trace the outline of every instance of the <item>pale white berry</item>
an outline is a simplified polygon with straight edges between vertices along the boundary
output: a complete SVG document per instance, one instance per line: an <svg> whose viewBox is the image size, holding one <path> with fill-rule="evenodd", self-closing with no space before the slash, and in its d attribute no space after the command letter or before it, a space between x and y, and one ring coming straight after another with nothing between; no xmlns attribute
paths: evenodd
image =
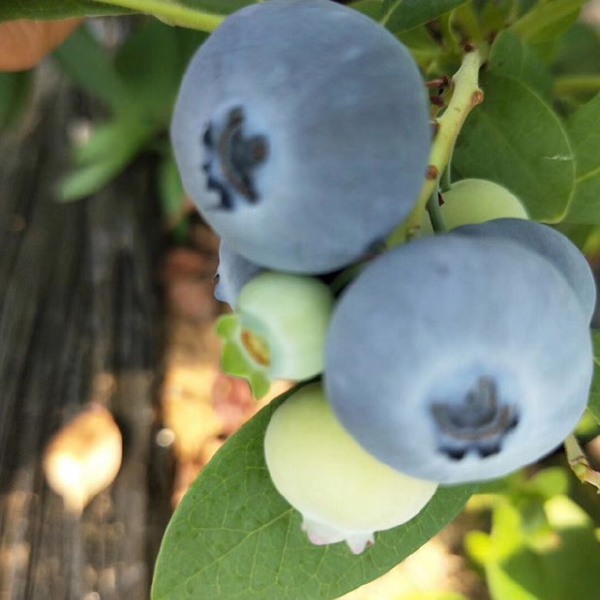
<svg viewBox="0 0 600 600"><path fill-rule="evenodd" d="M359 554L373 543L375 532L392 528L408 521L420 512L429 501L437 489L437 483L417 479L400 473L380 462L361 448L343 428L331 410L320 384L310 384L297 391L278 408L273 415L265 435L265 453L267 465L275 487L303 517L303 527L311 541L317 545L345 541L353 553Z"/></svg>

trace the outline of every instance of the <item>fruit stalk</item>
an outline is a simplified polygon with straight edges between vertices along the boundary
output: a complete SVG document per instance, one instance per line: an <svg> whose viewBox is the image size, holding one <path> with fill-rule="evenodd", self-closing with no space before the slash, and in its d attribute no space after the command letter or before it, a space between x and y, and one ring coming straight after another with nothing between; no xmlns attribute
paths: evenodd
<svg viewBox="0 0 600 600"><path fill-rule="evenodd" d="M461 66L452 78L453 93L445 112L435 121L435 136L430 155L427 176L414 209L408 219L389 237L388 246L393 247L403 243L415 233L420 227L421 215L428 202L439 186L440 177L449 164L454 146L465 121L472 109L483 101L483 91L479 88L478 78L479 70L484 60L483 53L479 48L465 52Z"/></svg>
<svg viewBox="0 0 600 600"><path fill-rule="evenodd" d="M600 473L592 468L580 445L574 435L569 435L564 442L567 459L573 472L582 483L588 483L597 488L600 495Z"/></svg>
<svg viewBox="0 0 600 600"><path fill-rule="evenodd" d="M129 9L153 16L167 24L175 26L180 26L210 33L223 21L225 17L221 15L212 14L200 11L175 2L160 0L93 0L96 2Z"/></svg>

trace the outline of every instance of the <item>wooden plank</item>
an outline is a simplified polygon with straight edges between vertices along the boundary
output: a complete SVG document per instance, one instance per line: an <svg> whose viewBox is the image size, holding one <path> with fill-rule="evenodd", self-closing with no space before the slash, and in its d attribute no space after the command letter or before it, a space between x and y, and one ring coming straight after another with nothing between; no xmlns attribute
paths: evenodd
<svg viewBox="0 0 600 600"><path fill-rule="evenodd" d="M156 265L161 246L160 220L154 195L154 165L152 160L141 160L98 195L80 202L60 206L56 201L57 184L68 167L69 145L67 135L75 117L91 107L61 81L42 93L19 131L0 133L0 598L4 600L47 599L148 599L153 561L169 515L170 479L163 469L172 469L172 462L152 440L156 428L154 406L159 347L160 317ZM121 427L124 439L124 459L119 475L111 488L96 497L79 518L65 512L61 498L46 485L41 464L44 449L50 437L91 399L105 403ZM99 392L96 384L112 380L114 384Z"/></svg>

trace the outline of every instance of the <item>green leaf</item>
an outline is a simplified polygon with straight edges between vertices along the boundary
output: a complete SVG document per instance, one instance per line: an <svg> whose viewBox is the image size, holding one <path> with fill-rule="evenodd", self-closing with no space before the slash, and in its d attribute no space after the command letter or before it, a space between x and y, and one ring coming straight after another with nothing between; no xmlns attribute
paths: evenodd
<svg viewBox="0 0 600 600"><path fill-rule="evenodd" d="M444 591L438 592L418 592L410 592L394 598L394 600L468 600L466 597L458 593Z"/></svg>
<svg viewBox="0 0 600 600"><path fill-rule="evenodd" d="M488 64L490 72L515 79L534 90L547 101L551 100L553 82L551 75L536 52L514 33L508 30L503 30L496 38L491 48Z"/></svg>
<svg viewBox="0 0 600 600"><path fill-rule="evenodd" d="M580 22L575 24L558 42L556 55L551 66L555 74L554 91L555 96L561 100L560 108L564 112L571 112L577 109L582 102L589 101L594 95L600 91L600 32L589 24Z"/></svg>
<svg viewBox="0 0 600 600"><path fill-rule="evenodd" d="M576 159L576 185L573 200L567 218L571 222L600 224L600 130L598 126L600 119L600 93L591 100L578 108L567 121L567 129Z"/></svg>
<svg viewBox="0 0 600 600"><path fill-rule="evenodd" d="M537 2L535 6L512 25L511 29L526 41L535 44L539 44L556 39L568 30L577 19L582 7L588 0L546 0Z"/></svg>
<svg viewBox="0 0 600 600"><path fill-rule="evenodd" d="M74 17L111 15L124 14L130 12L124 9L108 6L89 0L3 0L0 4L0 21L19 19L54 19Z"/></svg>
<svg viewBox="0 0 600 600"><path fill-rule="evenodd" d="M178 28L177 30L178 37L178 41L180 48L179 64L175 67L182 75L192 56L197 50L202 43L206 40L209 34L200 31L182 28Z"/></svg>
<svg viewBox="0 0 600 600"><path fill-rule="evenodd" d="M257 0L183 0L181 3L193 8L204 11L211 12L217 14L229 14L245 6L256 3Z"/></svg>
<svg viewBox="0 0 600 600"><path fill-rule="evenodd" d="M88 143L77 150L75 156L77 168L64 179L60 187L60 196L62 201L70 201L77 200L97 192L130 163L139 151L156 133L156 129L146 123L127 119L120 119L98 127L93 133Z"/></svg>
<svg viewBox="0 0 600 600"><path fill-rule="evenodd" d="M468 0L384 0L381 13L380 22L387 28L394 33L405 31L424 24L433 20L461 5L467 3Z"/></svg>
<svg viewBox="0 0 600 600"><path fill-rule="evenodd" d="M479 15L480 28L488 40L492 40L506 28L507 23L514 21L517 15L513 13L516 3L508 2L491 2L483 0L475 0L473 4L474 12Z"/></svg>
<svg viewBox="0 0 600 600"><path fill-rule="evenodd" d="M541 57L547 62L551 62L556 54L559 40L564 33L568 31L577 20L585 0L538 0L531 10L525 14L512 25L511 29L537 50Z"/></svg>
<svg viewBox="0 0 600 600"><path fill-rule="evenodd" d="M455 517L474 490L473 485L440 489L422 513L407 524L392 530L376 534L376 544L360 556L353 556L344 544L317 547L310 544L300 529L301 517L276 491L271 482L263 457L263 436L272 413L286 395L266 407L229 440L205 468L177 509L164 536L155 571L152 594L153 600L191 600L201 598L216 600L312 600L333 599L385 573L422 545Z"/></svg>
<svg viewBox="0 0 600 600"><path fill-rule="evenodd" d="M590 394L588 408L599 424L600 422L600 330L593 330L591 331L594 355L594 372Z"/></svg>
<svg viewBox="0 0 600 600"><path fill-rule="evenodd" d="M534 493L546 500L558 495L565 495L568 493L569 481L567 472L564 468L558 467L551 467L538 472L530 479L524 483L524 489L530 493Z"/></svg>
<svg viewBox="0 0 600 600"><path fill-rule="evenodd" d="M155 20L151 20L128 40L120 50L116 58L116 70L126 89L136 111L166 126L170 117L172 108L183 73L184 65L181 59L181 51L177 30Z"/></svg>
<svg viewBox="0 0 600 600"><path fill-rule="evenodd" d="M472 177L492 180L511 190L523 203L533 219L549 222L559 222L566 213L575 185L575 165L574 154L564 127L556 114L541 97L521 82L509 77L487 73L482 77L481 86L485 95L483 103L471 113L457 141L452 160L452 170L462 178Z"/></svg>
<svg viewBox="0 0 600 600"><path fill-rule="evenodd" d="M172 152L169 146L160 164L158 171L158 190L162 212L168 229L177 231L186 217L185 202L185 194L178 169Z"/></svg>
<svg viewBox="0 0 600 600"><path fill-rule="evenodd" d="M383 2L385 0L357 0L359 1L351 3L351 7L356 10L365 14L375 20L379 20L382 16Z"/></svg>
<svg viewBox="0 0 600 600"><path fill-rule="evenodd" d="M531 593L527 590L497 563L488 563L485 569L487 583L493 600L540 600L540 598L535 592ZM534 569L535 567L535 561L534 557L530 555L519 557L523 562L524 567Z"/></svg>
<svg viewBox="0 0 600 600"><path fill-rule="evenodd" d="M486 549L481 533L467 542L467 547L475 559L483 563L491 595L494 600L518 599L523 600L563 600L567 598L595 598L598 587L597 574L600 568L600 548L594 534L592 520L567 496L556 495L537 506L544 512L544 520L549 525L545 536L540 536L538 531L528 532L526 525L526 518L515 506L500 504L494 509L492 533L488 537L489 542ZM500 552L495 551L500 547L504 549Z"/></svg>
<svg viewBox="0 0 600 600"><path fill-rule="evenodd" d="M53 54L62 69L75 83L86 91L104 102L114 110L125 109L135 100L128 92L123 81L116 71L114 66L107 53L88 30L84 27L79 27Z"/></svg>
<svg viewBox="0 0 600 600"><path fill-rule="evenodd" d="M397 34L397 38L409 48L411 54L423 72L428 72L429 65L436 64L438 59L443 55L443 48L432 37L425 27L419 27Z"/></svg>
<svg viewBox="0 0 600 600"><path fill-rule="evenodd" d="M560 38L557 49L557 54L552 65L554 73L562 75L569 75L596 74L600 73L600 32L587 23L579 22L572 27Z"/></svg>
<svg viewBox="0 0 600 600"><path fill-rule="evenodd" d="M173 106L183 75L191 56L208 36L203 32L172 27L153 19L149 21L127 40L117 55L115 62L116 72L123 83L136 113L143 113L148 118L167 126L170 119Z"/></svg>

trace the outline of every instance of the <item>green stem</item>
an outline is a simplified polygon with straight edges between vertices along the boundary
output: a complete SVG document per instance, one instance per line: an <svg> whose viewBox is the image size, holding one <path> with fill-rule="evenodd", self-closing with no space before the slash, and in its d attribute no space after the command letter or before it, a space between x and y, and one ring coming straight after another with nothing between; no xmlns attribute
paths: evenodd
<svg viewBox="0 0 600 600"><path fill-rule="evenodd" d="M479 87L478 80L479 70L484 60L483 53L479 50L472 50L464 55L461 66L452 79L454 89L450 100L446 109L436 122L436 132L430 155L428 170L425 182L414 209L406 221L398 227L388 240L387 245L392 247L403 243L413 236L420 227L422 213L433 193L438 189L441 175L448 166L454 146L465 121L472 109L483 101L483 92Z"/></svg>
<svg viewBox="0 0 600 600"><path fill-rule="evenodd" d="M583 92L594 93L600 92L600 76L594 75L582 75L580 76L576 76L560 77L555 80L554 85L554 95L561 97L568 96L574 93L579 93Z"/></svg>
<svg viewBox="0 0 600 600"><path fill-rule="evenodd" d="M574 435L570 434L566 439L564 443L567 459L572 470L579 480L584 483L588 483L596 487L600 494L600 473L591 468L588 460Z"/></svg>
<svg viewBox="0 0 600 600"><path fill-rule="evenodd" d="M440 208L438 194L435 190L433 194L427 204L426 208L429 215L430 221L434 232L439 233L443 233L447 231L447 230L442 218Z"/></svg>
<svg viewBox="0 0 600 600"><path fill-rule="evenodd" d="M202 31L207 32L211 32L224 20L225 16L202 12L197 10L169 0L92 0L100 4L106 4L130 9L142 13L151 15L169 24Z"/></svg>

